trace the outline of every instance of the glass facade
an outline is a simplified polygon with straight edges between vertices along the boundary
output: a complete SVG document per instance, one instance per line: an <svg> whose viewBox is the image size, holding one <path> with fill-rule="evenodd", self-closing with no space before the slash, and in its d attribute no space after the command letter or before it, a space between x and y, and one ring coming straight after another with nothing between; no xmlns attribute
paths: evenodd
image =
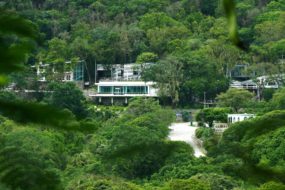
<svg viewBox="0 0 285 190"><path fill-rule="evenodd" d="M112 94L113 92L113 87L107 86L102 86L99 88L99 92L103 94Z"/></svg>
<svg viewBox="0 0 285 190"><path fill-rule="evenodd" d="M84 76L83 77L84 73L83 65L84 63L82 62L80 62L76 64L74 70L74 80L77 81L82 81Z"/></svg>
<svg viewBox="0 0 285 190"><path fill-rule="evenodd" d="M148 87L146 86L100 86L99 89L99 93L102 94L134 94L148 94Z"/></svg>

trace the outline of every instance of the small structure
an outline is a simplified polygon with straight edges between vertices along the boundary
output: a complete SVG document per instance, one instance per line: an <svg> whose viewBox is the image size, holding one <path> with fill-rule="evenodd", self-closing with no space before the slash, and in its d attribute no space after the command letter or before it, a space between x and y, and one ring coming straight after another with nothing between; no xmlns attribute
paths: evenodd
<svg viewBox="0 0 285 190"><path fill-rule="evenodd" d="M221 134L219 133L223 133L228 127L228 124L226 123L220 123L214 122L214 128L215 132Z"/></svg>
<svg viewBox="0 0 285 190"><path fill-rule="evenodd" d="M229 74L232 79L237 80L243 80L241 81L247 80L251 77L254 76L254 73L249 73L245 72L249 66L249 64L245 63L238 63L240 64L236 64L230 72Z"/></svg>
<svg viewBox="0 0 285 190"><path fill-rule="evenodd" d="M258 90L259 88L272 89L277 89L281 87L283 82L285 78L285 75L283 74L279 74L281 75L262 76L258 77L254 80L236 81L235 80L231 82L230 87L233 88L243 89L252 90Z"/></svg>
<svg viewBox="0 0 285 190"><path fill-rule="evenodd" d="M228 123L230 124L246 120L251 118L255 118L257 116L254 114L249 114L246 113L242 114L228 114Z"/></svg>

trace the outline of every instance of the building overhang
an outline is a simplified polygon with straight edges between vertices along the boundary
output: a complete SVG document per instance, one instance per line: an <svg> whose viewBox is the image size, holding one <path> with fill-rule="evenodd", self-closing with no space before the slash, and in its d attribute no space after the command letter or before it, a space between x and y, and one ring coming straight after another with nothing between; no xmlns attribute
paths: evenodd
<svg viewBox="0 0 285 190"><path fill-rule="evenodd" d="M89 94L90 97L96 97L101 98L106 97L110 98L115 97L127 97L125 98L132 97L158 97L157 95L143 94Z"/></svg>
<svg viewBox="0 0 285 190"><path fill-rule="evenodd" d="M154 82L150 82L136 81L101 81L103 82L95 83L95 85L100 86L150 86L155 84Z"/></svg>

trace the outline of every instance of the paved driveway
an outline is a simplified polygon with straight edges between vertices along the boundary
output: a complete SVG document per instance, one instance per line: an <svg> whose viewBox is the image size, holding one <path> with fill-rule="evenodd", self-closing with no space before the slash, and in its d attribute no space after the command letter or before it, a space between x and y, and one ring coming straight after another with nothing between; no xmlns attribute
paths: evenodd
<svg viewBox="0 0 285 190"><path fill-rule="evenodd" d="M183 141L189 144L193 147L195 157L198 157L205 156L205 152L206 152L202 147L198 140L195 136L195 129L196 131L197 127L191 127L189 122L187 123L173 123L170 127L171 131L169 135L170 140L175 141Z"/></svg>

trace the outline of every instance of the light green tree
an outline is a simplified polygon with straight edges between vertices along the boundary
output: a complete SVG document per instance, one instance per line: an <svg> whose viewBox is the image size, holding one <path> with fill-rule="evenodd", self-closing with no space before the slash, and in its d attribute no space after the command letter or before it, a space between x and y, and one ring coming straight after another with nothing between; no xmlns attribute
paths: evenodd
<svg viewBox="0 0 285 190"><path fill-rule="evenodd" d="M229 107L233 108L235 112L238 112L241 108L245 108L248 103L252 101L253 101L254 95L250 92L246 90L242 89L240 89L230 88L227 92L219 94L216 99L217 99L217 104L220 106L225 107Z"/></svg>

